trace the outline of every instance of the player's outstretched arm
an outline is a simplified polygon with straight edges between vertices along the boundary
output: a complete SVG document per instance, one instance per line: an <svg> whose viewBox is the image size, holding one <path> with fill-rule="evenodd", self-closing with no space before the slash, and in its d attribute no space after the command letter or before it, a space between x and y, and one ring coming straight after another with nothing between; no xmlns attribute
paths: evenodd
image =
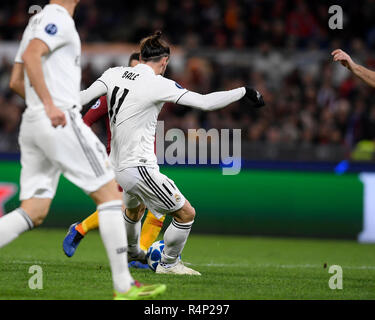
<svg viewBox="0 0 375 320"><path fill-rule="evenodd" d="M373 87L375 87L375 72L368 69L360 65L355 63L347 53L340 49L336 49L330 54L334 57L333 58L334 61L338 61L344 66L369 85Z"/></svg>
<svg viewBox="0 0 375 320"><path fill-rule="evenodd" d="M181 97L178 101L178 104L200 109L206 111L210 111L219 109L225 107L230 104L243 98L253 106L257 108L262 107L265 105L262 95L257 91L249 87L242 87L236 89L225 91L216 92L204 95L193 92L188 91L184 94Z"/></svg>
<svg viewBox="0 0 375 320"><path fill-rule="evenodd" d="M22 56L22 60L24 61L24 66L31 83L44 106L47 114L50 119L53 126L56 127L60 125L65 126L66 122L65 114L59 109L54 105L52 98L46 85L42 68L42 56L46 55L49 51L49 47L41 40L36 38L31 40L28 46Z"/></svg>
<svg viewBox="0 0 375 320"><path fill-rule="evenodd" d="M9 86L11 90L12 90L17 94L24 99L25 98L24 77L24 68L22 63L17 63L16 61L13 66L10 78Z"/></svg>

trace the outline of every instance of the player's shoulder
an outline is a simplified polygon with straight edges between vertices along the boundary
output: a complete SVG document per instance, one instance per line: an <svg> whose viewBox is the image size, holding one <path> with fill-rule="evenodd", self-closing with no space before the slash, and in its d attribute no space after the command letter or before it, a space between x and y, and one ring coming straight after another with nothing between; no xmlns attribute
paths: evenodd
<svg viewBox="0 0 375 320"><path fill-rule="evenodd" d="M99 79L101 81L108 87L109 86L114 85L120 80L122 75L124 72L125 68L120 66L116 66L118 67L112 67L105 70Z"/></svg>
<svg viewBox="0 0 375 320"><path fill-rule="evenodd" d="M107 69L104 73L107 74L120 74L125 71L126 67L120 66L114 66L116 67L111 67Z"/></svg>
<svg viewBox="0 0 375 320"><path fill-rule="evenodd" d="M40 14L39 19L46 20L48 20L49 25L50 24L59 24L60 29L61 28L68 28L74 26L74 21L70 15L65 8L56 4L47 4L43 9L39 14Z"/></svg>
<svg viewBox="0 0 375 320"><path fill-rule="evenodd" d="M30 17L30 18L27 25L25 29L25 31L27 31L37 26L40 22L43 17L43 10L39 12Z"/></svg>
<svg viewBox="0 0 375 320"><path fill-rule="evenodd" d="M22 35L21 43L25 43L29 41L32 37L32 35L34 31L38 26L42 18L42 12L40 12L30 17L30 18Z"/></svg>
<svg viewBox="0 0 375 320"><path fill-rule="evenodd" d="M164 77L165 76L159 75L155 75L154 79L155 81L156 82L160 84L167 84L171 83L172 80L169 79Z"/></svg>
<svg viewBox="0 0 375 320"><path fill-rule="evenodd" d="M161 75L158 75L154 78L156 79L156 83L160 86L171 88L184 89L180 84L173 80L165 77Z"/></svg>
<svg viewBox="0 0 375 320"><path fill-rule="evenodd" d="M47 4L43 9L41 12L45 13L43 14L55 15L60 17L69 18L70 16L67 10L63 7L59 5L55 4Z"/></svg>

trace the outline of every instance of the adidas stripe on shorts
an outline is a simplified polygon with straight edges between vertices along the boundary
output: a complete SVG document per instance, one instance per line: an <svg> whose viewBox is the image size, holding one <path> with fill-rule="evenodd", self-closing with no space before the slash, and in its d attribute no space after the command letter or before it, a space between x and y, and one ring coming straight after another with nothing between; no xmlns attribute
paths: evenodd
<svg viewBox="0 0 375 320"><path fill-rule="evenodd" d="M127 208L135 208L142 203L159 219L166 214L174 212L182 208L186 200L173 181L163 174L156 168L141 166L124 169L120 171L116 171L116 180L124 190L124 203Z"/></svg>

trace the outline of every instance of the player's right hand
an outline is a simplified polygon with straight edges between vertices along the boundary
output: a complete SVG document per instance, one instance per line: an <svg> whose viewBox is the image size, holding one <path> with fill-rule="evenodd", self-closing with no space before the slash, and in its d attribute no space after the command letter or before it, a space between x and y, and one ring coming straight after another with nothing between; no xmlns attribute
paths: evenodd
<svg viewBox="0 0 375 320"><path fill-rule="evenodd" d="M55 128L60 125L64 127L66 124L66 118L64 112L63 112L54 105L52 104L53 105L46 106L46 111L47 115L49 118L53 127L55 127Z"/></svg>
<svg viewBox="0 0 375 320"><path fill-rule="evenodd" d="M351 70L351 68L354 63L350 56L347 53L340 49L336 49L330 54L333 56L333 60L336 61L338 61L344 66L350 70Z"/></svg>
<svg viewBox="0 0 375 320"><path fill-rule="evenodd" d="M247 86L245 87L246 91L244 98L247 100L251 100L250 101L253 107L258 108L264 107L265 103L263 99L263 96L256 90Z"/></svg>

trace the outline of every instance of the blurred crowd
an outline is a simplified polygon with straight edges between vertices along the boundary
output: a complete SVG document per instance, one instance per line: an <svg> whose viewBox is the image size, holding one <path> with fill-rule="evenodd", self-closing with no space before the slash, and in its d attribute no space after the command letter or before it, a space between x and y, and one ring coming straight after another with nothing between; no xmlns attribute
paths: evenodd
<svg viewBox="0 0 375 320"><path fill-rule="evenodd" d="M330 30L327 26L330 15L327 9L333 4L342 6L344 12L345 38L350 39L360 35L371 48L375 46L375 28L372 23L375 15L375 0L352 1L348 0L316 0L312 1L302 0L187 0L181 1L165 0L111 1L95 0L81 0L75 14L76 24L83 42L102 41L137 42L157 29L162 30L173 44L189 47L207 47L244 49L252 47L266 41L276 48L296 47L307 48L312 44L326 48L335 37L340 36L340 32ZM19 38L29 18L29 9L33 4L42 6L49 1L43 0L2 0L0 6L0 39L11 40Z"/></svg>
<svg viewBox="0 0 375 320"><path fill-rule="evenodd" d="M375 1L336 1L344 9L344 30L331 31L328 27L328 1L311 1L279 0L275 1L239 0L218 1L210 0L196 0L172 1L168 0L127 2L113 2L109 7L105 1L82 0L75 16L82 42L108 41L135 42L159 28L171 43L182 46L186 53L185 69L178 72L171 67L166 75L190 90L202 93L230 89L245 85L253 85L264 95L267 106L259 110L249 108L241 101L216 112L206 113L184 107L167 104L160 115L160 120L165 120L165 128L241 128L243 141L311 146L332 145L353 149L360 140L375 141L375 91L354 78L343 66L331 61L330 51L340 47L349 52L356 61L371 68L375 66L375 57L372 53L375 46L375 29L371 20L375 15ZM12 61L3 60L0 64L0 151L17 151L17 135L24 102L9 91L8 84ZM27 12L29 1L15 1L11 6L0 10L0 38L7 40L18 40L29 16ZM88 86L100 75L90 63L82 69L82 89ZM232 60L219 59L215 52L232 52ZM105 131L103 124L95 126L95 131L103 137ZM239 62L243 57L247 59L245 64Z"/></svg>
<svg viewBox="0 0 375 320"><path fill-rule="evenodd" d="M216 90L226 90L245 85L255 86L263 95L267 105L261 109L253 109L241 101L234 103L229 107L210 113L200 112L178 106L167 106L159 118L166 120L166 127L197 128L241 128L244 139L250 142L262 142L273 145L284 144L301 146L330 145L341 146L349 150L354 148L359 141L366 140L375 141L375 90L365 84L356 78L340 64L332 62L330 54L331 50L317 51L310 55L296 52L287 54L275 50L270 46L263 46L251 56L251 63L249 67L221 64L209 59L194 56L188 59L183 73L172 75L184 87L200 92L206 93ZM353 58L360 63L375 67L375 59L366 52L363 42L357 40L353 45ZM297 64L301 56L306 66ZM315 61L316 57L321 58Z"/></svg>

